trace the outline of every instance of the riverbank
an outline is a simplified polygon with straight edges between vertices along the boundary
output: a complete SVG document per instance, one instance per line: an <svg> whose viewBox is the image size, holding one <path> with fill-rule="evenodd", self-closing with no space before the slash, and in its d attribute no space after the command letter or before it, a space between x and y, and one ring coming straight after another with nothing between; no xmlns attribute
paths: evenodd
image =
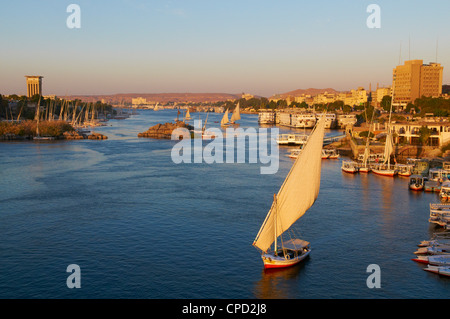
<svg viewBox="0 0 450 319"><path fill-rule="evenodd" d="M434 146L412 145L400 145L396 144L394 147L394 156L399 163L404 163L409 158L424 158L450 161L450 152L444 152L439 148ZM324 148L333 148L337 150L340 155L349 157L353 159L357 159L359 155L363 154L366 146L358 144L347 136L339 141L334 142ZM370 153L373 154L383 154L385 147L383 143L378 143L369 145Z"/></svg>
<svg viewBox="0 0 450 319"><path fill-rule="evenodd" d="M39 136L43 137L47 137L58 140L70 139L108 139L105 135L97 133L87 134L90 132L82 132L78 131L70 124L64 121L41 121L39 124ZM37 136L37 121L31 120L24 120L26 121L12 122L4 121L0 122L0 140L5 141L12 141L31 140Z"/></svg>

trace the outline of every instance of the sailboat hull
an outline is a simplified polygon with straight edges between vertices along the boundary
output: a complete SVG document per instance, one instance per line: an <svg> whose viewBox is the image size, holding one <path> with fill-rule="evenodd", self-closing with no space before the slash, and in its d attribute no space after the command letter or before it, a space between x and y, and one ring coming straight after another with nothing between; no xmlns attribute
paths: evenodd
<svg viewBox="0 0 450 319"><path fill-rule="evenodd" d="M385 169L372 169L372 171L373 173L378 175L385 176L393 177L399 173L395 170Z"/></svg>
<svg viewBox="0 0 450 319"><path fill-rule="evenodd" d="M295 257L291 258L288 259L283 256L276 256L272 253L263 254L262 257L265 269L284 268L290 267L295 265L299 263L307 257L309 256L310 250L308 250Z"/></svg>

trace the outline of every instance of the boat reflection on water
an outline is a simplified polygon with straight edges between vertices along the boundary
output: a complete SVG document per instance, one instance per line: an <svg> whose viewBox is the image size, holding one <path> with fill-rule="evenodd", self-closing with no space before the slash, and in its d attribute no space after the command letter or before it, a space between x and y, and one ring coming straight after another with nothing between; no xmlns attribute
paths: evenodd
<svg viewBox="0 0 450 319"><path fill-rule="evenodd" d="M261 279L257 282L254 290L254 294L256 298L261 299L285 299L292 298L289 293L289 290L286 289L286 282L289 282L299 277L303 269L308 262L310 257L308 256L304 261L288 268L275 268L263 269L261 275Z"/></svg>

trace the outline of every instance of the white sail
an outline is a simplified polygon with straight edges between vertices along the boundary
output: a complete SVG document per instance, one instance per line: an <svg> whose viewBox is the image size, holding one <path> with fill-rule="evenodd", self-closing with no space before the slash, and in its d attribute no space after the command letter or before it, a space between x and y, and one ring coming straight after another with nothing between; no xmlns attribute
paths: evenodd
<svg viewBox="0 0 450 319"><path fill-rule="evenodd" d="M240 114L239 101L235 109L232 114L230 121L230 122L234 123L236 121L241 119Z"/></svg>
<svg viewBox="0 0 450 319"><path fill-rule="evenodd" d="M191 119L190 113L189 110L189 108L186 113L185 119Z"/></svg>
<svg viewBox="0 0 450 319"><path fill-rule="evenodd" d="M277 237L287 230L296 221L313 205L318 195L320 187L321 165L321 158L323 143L325 120L323 115L294 163L289 173L280 189L272 206L253 244L263 251L267 251Z"/></svg>
<svg viewBox="0 0 450 319"><path fill-rule="evenodd" d="M393 141L392 134L390 131L390 128L388 128L388 133L386 136L385 148L384 155L384 163L386 163L390 164L390 157L394 149L394 145Z"/></svg>
<svg viewBox="0 0 450 319"><path fill-rule="evenodd" d="M229 123L228 114L228 109L226 109L226 110L223 117L222 116L221 125L225 125Z"/></svg>

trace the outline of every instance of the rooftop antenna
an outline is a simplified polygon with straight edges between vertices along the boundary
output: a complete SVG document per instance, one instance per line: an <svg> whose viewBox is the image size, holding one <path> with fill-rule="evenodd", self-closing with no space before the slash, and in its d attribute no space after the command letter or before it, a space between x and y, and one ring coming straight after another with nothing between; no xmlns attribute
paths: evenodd
<svg viewBox="0 0 450 319"><path fill-rule="evenodd" d="M399 57L399 61L398 65L402 64L401 63L401 48L402 46L400 41L400 50Z"/></svg>
<svg viewBox="0 0 450 319"><path fill-rule="evenodd" d="M437 64L438 60L438 39L437 37L436 44L436 56L435 61Z"/></svg>
<svg viewBox="0 0 450 319"><path fill-rule="evenodd" d="M409 61L411 59L410 56L410 34L409 37L409 45L408 52L409 50L408 54L409 56L408 57Z"/></svg>

